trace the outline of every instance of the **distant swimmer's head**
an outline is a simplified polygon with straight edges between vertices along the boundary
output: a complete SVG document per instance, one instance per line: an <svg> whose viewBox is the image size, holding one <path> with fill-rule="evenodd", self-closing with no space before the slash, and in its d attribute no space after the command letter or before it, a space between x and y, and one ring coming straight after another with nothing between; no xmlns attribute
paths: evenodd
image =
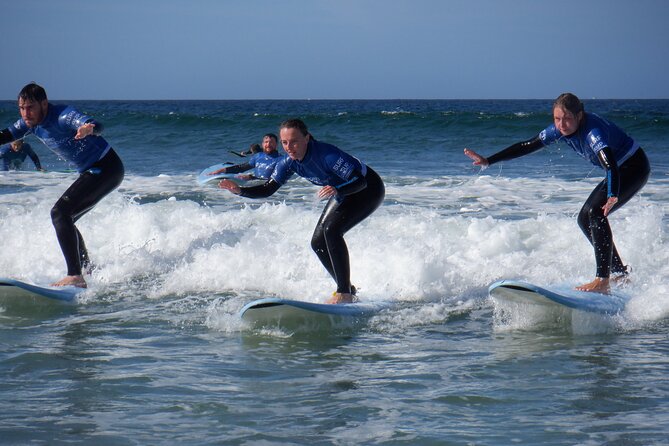
<svg viewBox="0 0 669 446"><path fill-rule="evenodd" d="M278 139L277 135L272 133L268 133L263 136L262 145L262 150L266 153L271 153L277 150Z"/></svg>
<svg viewBox="0 0 669 446"><path fill-rule="evenodd" d="M577 131L584 116L584 108L583 104L577 96L571 93L563 93L553 102L553 117L555 125L562 135L567 136L571 135Z"/></svg>
<svg viewBox="0 0 669 446"><path fill-rule="evenodd" d="M311 137L305 123L299 119L290 119L281 123L280 128L280 137L283 148L291 159L298 160L302 160L306 154L309 141Z"/></svg>
<svg viewBox="0 0 669 446"><path fill-rule="evenodd" d="M48 111L48 102L46 93L44 88L33 82L23 87L24 88L19 92L18 99L18 105L21 116L27 126L31 128L39 125L46 116Z"/></svg>
<svg viewBox="0 0 669 446"><path fill-rule="evenodd" d="M18 152L22 150L24 141L22 140L24 139L17 139L11 143L11 148L14 152Z"/></svg>

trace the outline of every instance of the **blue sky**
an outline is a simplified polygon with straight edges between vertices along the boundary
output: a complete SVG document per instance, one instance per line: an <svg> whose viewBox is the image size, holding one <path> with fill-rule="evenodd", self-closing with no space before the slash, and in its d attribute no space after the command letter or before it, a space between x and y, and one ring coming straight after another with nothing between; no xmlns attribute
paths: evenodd
<svg viewBox="0 0 669 446"><path fill-rule="evenodd" d="M657 0L279 0L13 0L2 5L4 58L0 79L0 99L14 99L22 86L33 80L43 85L52 99L507 99L552 98L567 90L585 98L669 98L669 0Z"/></svg>

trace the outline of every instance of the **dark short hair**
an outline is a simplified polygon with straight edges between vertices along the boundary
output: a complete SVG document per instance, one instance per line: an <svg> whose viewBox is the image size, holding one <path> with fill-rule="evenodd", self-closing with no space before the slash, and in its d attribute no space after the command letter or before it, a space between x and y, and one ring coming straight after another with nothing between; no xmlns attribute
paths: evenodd
<svg viewBox="0 0 669 446"><path fill-rule="evenodd" d="M584 112L584 106L580 99L575 95L571 93L563 93L554 101L553 105L553 109L559 107L570 112L575 116L580 112Z"/></svg>
<svg viewBox="0 0 669 446"><path fill-rule="evenodd" d="M295 128L299 130L304 136L308 136L309 132L306 125L303 121L299 119L293 118L294 119L289 119L282 122L279 129L287 128L285 129Z"/></svg>
<svg viewBox="0 0 669 446"><path fill-rule="evenodd" d="M22 99L25 101L30 101L41 102L47 99L47 95L45 89L39 85L34 82L32 82L23 87L23 88L18 95L18 100Z"/></svg>
<svg viewBox="0 0 669 446"><path fill-rule="evenodd" d="M267 137L274 139L275 142L278 142L278 138L276 134L272 133L268 133L264 135L263 134L263 139Z"/></svg>

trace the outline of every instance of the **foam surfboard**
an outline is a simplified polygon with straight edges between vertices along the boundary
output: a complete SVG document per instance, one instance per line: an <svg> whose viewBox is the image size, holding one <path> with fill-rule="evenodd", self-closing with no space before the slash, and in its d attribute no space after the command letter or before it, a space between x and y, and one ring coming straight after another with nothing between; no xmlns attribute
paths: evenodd
<svg viewBox="0 0 669 446"><path fill-rule="evenodd" d="M390 305L386 302L361 302L342 304L324 304L278 298L263 298L249 303L242 308L239 313L242 320L249 325L256 328L294 328L298 327L317 328L329 328L343 326L350 326L363 322L383 309Z"/></svg>
<svg viewBox="0 0 669 446"><path fill-rule="evenodd" d="M85 289L73 286L59 287L37 285L10 278L0 278L0 299L19 300L33 299L36 298L48 301L67 303L75 303L77 295L85 291Z"/></svg>
<svg viewBox="0 0 669 446"><path fill-rule="evenodd" d="M492 298L505 302L551 306L563 306L571 309L601 314L613 315L622 312L630 298L620 293L607 294L579 291L564 285L551 286L546 288L520 281L508 280L500 280L489 286L489 293Z"/></svg>
<svg viewBox="0 0 669 446"><path fill-rule="evenodd" d="M241 183L248 181L236 177L240 174L234 173L223 173L211 175L211 173L224 167L228 167L233 165L234 163L226 162L214 165L213 165L205 169L198 175L197 180L198 184L203 185L208 184L214 182L218 183L221 179L230 179L236 182Z"/></svg>

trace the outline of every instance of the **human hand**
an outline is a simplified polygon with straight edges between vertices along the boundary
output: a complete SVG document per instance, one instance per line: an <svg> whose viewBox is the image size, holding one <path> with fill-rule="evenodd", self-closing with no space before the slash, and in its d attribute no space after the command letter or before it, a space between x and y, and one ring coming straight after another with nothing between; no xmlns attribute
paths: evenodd
<svg viewBox="0 0 669 446"><path fill-rule="evenodd" d="M606 217L610 213L612 209L618 201L618 197L609 197L606 202L604 206L602 206L603 214Z"/></svg>
<svg viewBox="0 0 669 446"><path fill-rule="evenodd" d="M318 193L318 198L323 199L329 198L337 194L337 190L332 186L328 185L321 188Z"/></svg>
<svg viewBox="0 0 669 446"><path fill-rule="evenodd" d="M239 185L233 181L232 181L228 179L224 179L219 182L218 186L222 189L227 190L237 195L241 193L241 189Z"/></svg>
<svg viewBox="0 0 669 446"><path fill-rule="evenodd" d="M464 154L473 160L473 164L478 166L485 167L483 168L488 167L489 163L487 159L472 150L465 148L464 150Z"/></svg>
<svg viewBox="0 0 669 446"><path fill-rule="evenodd" d="M94 127L96 126L92 123L85 123L77 129L77 132L74 138L75 139L79 140L84 138L90 135L94 132Z"/></svg>
<svg viewBox="0 0 669 446"><path fill-rule="evenodd" d="M226 173L226 168L222 168L215 171L209 173L208 175L216 175L222 173Z"/></svg>

